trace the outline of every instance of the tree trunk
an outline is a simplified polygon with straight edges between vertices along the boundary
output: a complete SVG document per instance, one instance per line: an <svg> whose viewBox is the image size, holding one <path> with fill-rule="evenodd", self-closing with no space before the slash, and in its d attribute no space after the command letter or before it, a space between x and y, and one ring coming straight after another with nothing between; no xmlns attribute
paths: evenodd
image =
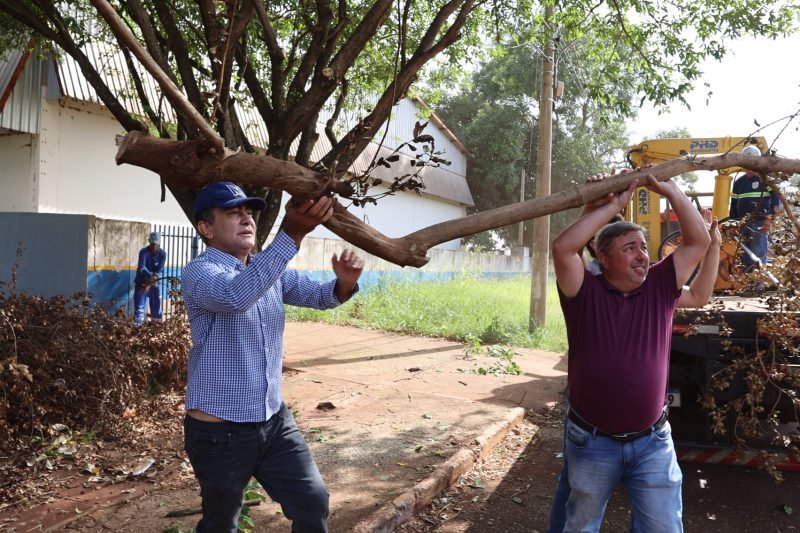
<svg viewBox="0 0 800 533"><path fill-rule="evenodd" d="M741 167L760 174L800 174L800 160L784 159L773 156L759 156L730 153L717 156L692 156L671 161L645 169L618 175L603 181L581 185L543 197L432 225L400 238L389 238L358 219L337 202L334 206L334 215L324 226L343 239L369 253L400 266L422 267L428 262L427 251L432 247L451 240L569 209L626 189L634 178L646 184L646 175L651 174L661 181L691 171ZM294 197L305 199L333 193L349 198L353 191L349 185L291 162L240 152L217 156L207 141L176 141L160 139L137 132L131 132L121 141L116 160L118 164L126 163L152 170L161 176L168 185L183 189L198 189L208 183L224 180L285 190Z"/></svg>

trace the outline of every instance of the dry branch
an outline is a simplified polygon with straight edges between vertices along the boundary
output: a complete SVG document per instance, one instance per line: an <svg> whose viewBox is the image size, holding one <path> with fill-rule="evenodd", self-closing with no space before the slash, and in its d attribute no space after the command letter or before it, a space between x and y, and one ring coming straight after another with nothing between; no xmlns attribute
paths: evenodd
<svg viewBox="0 0 800 533"><path fill-rule="evenodd" d="M800 160L784 159L773 156L758 156L730 153L719 156L693 156L664 163L650 168L619 175L604 181L577 186L540 199L535 199L436 224L399 238L387 237L346 211L344 207L336 203L334 216L325 226L343 239L371 254L401 266L423 267L427 262L427 251L437 244L576 207L614 192L619 192L627 188L632 179L639 179L643 184L647 174L652 174L660 181L691 171L741 167L764 175L781 173L788 174L800 173ZM199 188L208 183L222 180L281 189L294 196L306 198L332 193L349 196L349 185L331 179L292 162L241 152L221 158L207 151L208 141L175 141L159 139L133 131L122 140L117 156L117 164L127 163L149 169L159 174L169 186L185 189Z"/></svg>
<svg viewBox="0 0 800 533"><path fill-rule="evenodd" d="M800 222L794 214L791 209L788 208L789 204L783 194L777 186L774 179L770 177L766 177L766 184L771 187L781 204L781 205L785 207L785 213L795 227L795 235L800 236Z"/></svg>

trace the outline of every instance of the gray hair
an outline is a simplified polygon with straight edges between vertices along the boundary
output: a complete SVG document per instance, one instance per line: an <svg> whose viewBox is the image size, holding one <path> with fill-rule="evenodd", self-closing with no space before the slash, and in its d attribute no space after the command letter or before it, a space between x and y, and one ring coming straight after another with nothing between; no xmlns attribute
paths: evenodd
<svg viewBox="0 0 800 533"><path fill-rule="evenodd" d="M195 214L195 228L197 229L199 226L199 222L203 221L209 224L209 225L213 225L215 221L215 212L213 207L212 207ZM208 244L208 241L205 236L201 234L198 229L197 232L205 244Z"/></svg>
<svg viewBox="0 0 800 533"><path fill-rule="evenodd" d="M613 241L619 236L634 231L640 231L644 236L645 232L643 227L634 223L626 221L616 222L603 226L597 233L595 239L595 247L598 254L602 252L607 254Z"/></svg>

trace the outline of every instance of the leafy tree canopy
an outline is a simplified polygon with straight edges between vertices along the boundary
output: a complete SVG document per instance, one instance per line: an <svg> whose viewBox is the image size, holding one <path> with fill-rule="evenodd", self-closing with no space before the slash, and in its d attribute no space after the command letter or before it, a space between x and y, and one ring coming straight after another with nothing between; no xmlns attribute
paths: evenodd
<svg viewBox="0 0 800 533"><path fill-rule="evenodd" d="M726 41L746 34L779 35L790 31L797 18L798 6L783 0L764 0L755 7L743 0L697 2L693 1L614 0L605 3L574 0L555 6L553 17L545 23L540 5L523 0L434 0L421 7L410 0L349 0L309 2L249 0L111 0L114 9L150 55L230 148L257 151L233 104L254 108L268 127L267 157L294 160L303 166L325 169L339 178L390 117L393 103L402 98L430 62L437 57L456 70L481 52L492 38L514 51L513 46L541 43L556 31L563 52L579 47L582 60L592 65L592 75L578 80L583 100L608 110L599 115L575 113L574 120L608 120L634 112L632 96L661 105L682 99L698 76L701 59L724 55ZM142 72L127 45L112 34L95 9L106 0L0 0L0 47L15 46L34 35L40 45L49 44L73 58L102 101L127 131L148 131L168 139L202 139L199 128L169 100L148 96L141 83ZM89 42L122 52L131 68L133 98L109 85L98 71L103 67L89 59L85 45ZM248 190L266 197L271 208L258 221L260 243L265 239L279 209L278 191ZM329 150L320 160L311 160L311 149L320 137L315 126L327 104ZM361 120L346 127L338 118L345 105L356 111ZM510 102L497 102L507 120L519 115L522 108ZM171 190L188 214L191 208L192 192ZM512 148L496 146L495 160L506 163ZM519 65L507 64L492 76L508 77ZM564 134L573 136L584 131L567 128ZM602 139L593 139L593 146L603 146Z"/></svg>
<svg viewBox="0 0 800 533"><path fill-rule="evenodd" d="M489 59L463 84L461 93L444 97L437 110L474 155L468 171L468 182L475 198L475 211L483 211L518 201L521 196L522 172L524 177L525 199L534 197L538 138L538 102L541 83L541 57L537 47L515 46L494 48ZM554 114L551 180L553 190L563 189L588 175L608 167L615 150L626 144L624 117L619 108L599 105L589 97L585 85L581 80L591 76L592 64L586 60L581 46L576 44L558 57L557 77L565 81L564 95L555 102ZM494 236L508 244L520 244L517 226L499 229ZM575 216L572 212L553 216L552 231L557 232ZM493 247L494 241L484 234L470 240L475 246ZM621 90L613 98L622 101L633 97ZM528 223L525 232L533 228Z"/></svg>

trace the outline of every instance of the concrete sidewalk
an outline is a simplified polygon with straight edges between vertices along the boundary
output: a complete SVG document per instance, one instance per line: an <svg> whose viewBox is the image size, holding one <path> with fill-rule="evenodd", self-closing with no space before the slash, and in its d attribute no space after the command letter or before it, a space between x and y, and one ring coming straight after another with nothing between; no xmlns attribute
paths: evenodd
<svg viewBox="0 0 800 533"><path fill-rule="evenodd" d="M486 354L468 355L463 344L445 340L387 334L382 332L314 323L288 323L286 329L284 394L306 436L331 494L331 531L391 531L466 471L477 457L489 451L523 415L525 409L540 408L557 401L565 386L566 368L560 354L518 348L514 359L522 369L522 375L481 375L478 368L492 369L499 360ZM266 510L258 523L276 521L275 530L282 530L275 515Z"/></svg>

